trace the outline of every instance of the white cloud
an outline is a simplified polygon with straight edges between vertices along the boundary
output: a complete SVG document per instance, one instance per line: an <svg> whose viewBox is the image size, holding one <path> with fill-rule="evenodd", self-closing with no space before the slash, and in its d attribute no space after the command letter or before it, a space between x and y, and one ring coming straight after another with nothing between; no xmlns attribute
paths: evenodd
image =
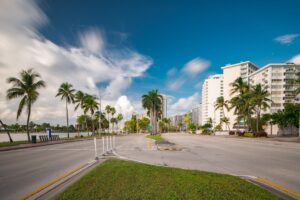
<svg viewBox="0 0 300 200"><path fill-rule="evenodd" d="M203 81L199 81L197 84L196 83L194 87L197 89L202 89Z"/></svg>
<svg viewBox="0 0 300 200"><path fill-rule="evenodd" d="M176 90L180 88L185 82L186 81L182 78L178 78L177 80L173 80L168 83L167 86L168 88L172 90Z"/></svg>
<svg viewBox="0 0 300 200"><path fill-rule="evenodd" d="M203 59L199 58L195 58L187 63L185 65L182 70L182 71L188 75L192 76L196 76L198 74L202 72L210 66L210 61Z"/></svg>
<svg viewBox="0 0 300 200"><path fill-rule="evenodd" d="M285 35L279 36L274 39L276 41L282 44L291 44L296 38L300 36L300 34L287 34Z"/></svg>
<svg viewBox="0 0 300 200"><path fill-rule="evenodd" d="M47 88L40 90L40 97L33 107L32 114L32 120L37 122L46 121L52 123L65 123L65 118L64 103L59 100L55 95L59 86L63 82L68 82L73 84L74 88L86 92L97 95L96 84L100 83L105 83L104 94L102 99L104 104L111 103L109 104L114 105L125 89L129 87L133 78L142 76L152 63L151 59L133 50L127 49L107 49L102 34L96 29L91 29L78 35L81 46L72 46L66 47L58 45L49 40L39 33L38 29L48 21L47 17L44 14L37 6L34 1L10 0L2 0L0 10L0 22L1 26L0 33L0 88L0 113L5 122L10 123L14 123L18 104L18 100L12 101L7 101L5 97L5 91L11 86L6 83L6 78L18 76L20 70L31 68L40 73L42 77L47 83ZM80 112L74 112L71 106L70 112L71 121L74 122L75 118ZM24 123L25 115L23 115L19 123Z"/></svg>
<svg viewBox="0 0 300 200"><path fill-rule="evenodd" d="M178 114L179 113L183 113L189 111L195 106L199 104L200 100L200 96L198 92L196 92L191 96L184 98L179 98L175 103L170 105L170 111L169 109L170 115Z"/></svg>
<svg viewBox="0 0 300 200"><path fill-rule="evenodd" d="M291 58L288 62L291 62L296 64L300 64L300 54L297 55Z"/></svg>

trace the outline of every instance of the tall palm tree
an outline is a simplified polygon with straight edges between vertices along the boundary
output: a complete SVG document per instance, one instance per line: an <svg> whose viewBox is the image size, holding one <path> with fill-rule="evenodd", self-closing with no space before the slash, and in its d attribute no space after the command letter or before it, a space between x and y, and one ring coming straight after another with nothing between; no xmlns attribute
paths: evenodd
<svg viewBox="0 0 300 200"><path fill-rule="evenodd" d="M118 127L119 121L120 123L123 119L123 115L120 113L119 113L116 118L117 120L117 129L119 129L119 125Z"/></svg>
<svg viewBox="0 0 300 200"><path fill-rule="evenodd" d="M258 133L259 129L259 125L261 109L262 110L266 111L265 110L270 107L271 99L268 98L270 95L266 88L265 86L264 88L261 84L257 84L257 85L251 87L251 89L250 93L252 94L251 97L250 101L253 101L251 102L254 106L257 118L256 123L256 130Z"/></svg>
<svg viewBox="0 0 300 200"><path fill-rule="evenodd" d="M113 119L113 122L111 121L112 122L112 132L114 132L114 125L116 121L116 119L114 118L114 116L116 112L116 109L114 107L111 107L110 112L111 113L111 117ZM114 119L113 118L114 118Z"/></svg>
<svg viewBox="0 0 300 200"><path fill-rule="evenodd" d="M224 110L225 107L228 112L229 108L229 105L227 100L225 101L223 96L219 96L221 97L218 97L215 103L215 110L219 110L219 108L222 112L225 119L226 118Z"/></svg>
<svg viewBox="0 0 300 200"><path fill-rule="evenodd" d="M77 91L75 94L74 99L75 105L75 109L76 111L79 107L83 110L84 103L87 96L87 94L86 94L81 91ZM85 118L85 125L89 136L89 131L87 122L87 118ZM87 117L86 116L86 114L85 112L83 116Z"/></svg>
<svg viewBox="0 0 300 200"><path fill-rule="evenodd" d="M61 100L65 100L66 106L66 113L67 127L68 139L69 137L69 123L68 108L68 104L73 103L74 103L74 99L75 95L74 94L75 90L72 85L66 82L61 84L56 95L56 97L60 96L61 98Z"/></svg>
<svg viewBox="0 0 300 200"><path fill-rule="evenodd" d="M110 116L109 116L111 112L111 108L113 108L109 105L108 104L105 108L106 114L107 112L108 124L108 133L110 130Z"/></svg>
<svg viewBox="0 0 300 200"><path fill-rule="evenodd" d="M230 126L229 125L230 123L229 118L224 116L225 117L222 117L220 121L221 121L221 125L223 122L227 127L229 132L230 130Z"/></svg>
<svg viewBox="0 0 300 200"><path fill-rule="evenodd" d="M4 129L6 131L9 138L10 143L13 143L13 141L9 131L7 128L6 124L3 123L1 119L0 122L0 124Z"/></svg>
<svg viewBox="0 0 300 200"><path fill-rule="evenodd" d="M27 126L26 126L28 141L30 142L29 124L30 120L32 104L36 102L39 96L39 92L37 90L46 86L46 84L42 79L41 81L41 76L32 69L27 69L29 70L22 70L20 74L20 79L13 77L8 78L6 82L11 83L14 85L9 89L7 91L7 99L12 100L10 99L21 98L21 100L18 107L17 114L17 120L18 120L23 110L24 106L26 107L27 113Z"/></svg>
<svg viewBox="0 0 300 200"><path fill-rule="evenodd" d="M147 112L150 117L151 121L152 129L152 134L157 134L157 114L160 113L162 106L162 101L163 97L158 92L158 90L151 90L146 94L142 96L142 104L143 108L147 109L148 112Z"/></svg>
<svg viewBox="0 0 300 200"><path fill-rule="evenodd" d="M231 95L238 94L234 96L230 101L231 106L230 109L235 108L235 109L234 113L240 116L243 116L244 124L245 127L247 123L248 130L250 130L251 124L251 113L253 109L253 105L252 105L250 100L251 96L250 92L250 88L248 84L244 82L242 78L240 77L239 77L232 83L229 85L232 87L231 91Z"/></svg>
<svg viewBox="0 0 300 200"><path fill-rule="evenodd" d="M94 129L95 131L94 125L94 121L93 119L95 111L99 110L98 109L99 104L96 99L98 99L94 96L88 95L87 96L85 99L85 101L83 107L85 113L87 113L89 111L91 115L92 125L92 134L94 134Z"/></svg>

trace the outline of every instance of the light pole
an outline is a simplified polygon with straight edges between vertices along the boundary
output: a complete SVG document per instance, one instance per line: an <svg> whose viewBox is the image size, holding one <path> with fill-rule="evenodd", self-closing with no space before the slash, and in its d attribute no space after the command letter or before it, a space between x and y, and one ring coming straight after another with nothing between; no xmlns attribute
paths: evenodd
<svg viewBox="0 0 300 200"><path fill-rule="evenodd" d="M102 116L101 109L101 97L100 92L98 89L99 101L99 134L101 134L101 127L102 129L101 124L101 114Z"/></svg>

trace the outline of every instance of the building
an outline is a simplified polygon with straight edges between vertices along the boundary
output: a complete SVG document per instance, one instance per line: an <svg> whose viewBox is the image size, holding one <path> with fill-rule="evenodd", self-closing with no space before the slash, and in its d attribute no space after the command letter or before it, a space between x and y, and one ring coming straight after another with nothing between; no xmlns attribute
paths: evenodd
<svg viewBox="0 0 300 200"><path fill-rule="evenodd" d="M191 110L192 116L192 122L196 125L201 125L202 123L202 104L200 103L199 105L195 107Z"/></svg>
<svg viewBox="0 0 300 200"><path fill-rule="evenodd" d="M267 113L273 113L278 111L284 109L284 105L287 103L294 103L299 101L294 94L294 87L296 87L291 84L291 80L295 79L298 72L300 72L300 64L286 63L288 64L269 64L258 70L249 75L249 84L252 85L260 84L267 88L268 92L271 94L270 98L272 102L269 109L264 112Z"/></svg>
<svg viewBox="0 0 300 200"><path fill-rule="evenodd" d="M222 67L223 71L223 96L225 101L229 101L231 98L235 96L235 94L232 95L231 92L232 88L231 85L237 78L241 77L244 81L248 83L249 77L252 73L258 70L258 68L256 65L249 61L245 61L240 63L229 65ZM236 121L237 116L235 115L233 110L227 111L225 108L224 113L224 117L225 115L228 119L229 117L230 125L229 123L230 129L234 129L237 122Z"/></svg>
<svg viewBox="0 0 300 200"><path fill-rule="evenodd" d="M224 116L221 110L215 110L215 103L218 97L223 96L223 76L222 74L218 74L216 75L212 75L207 78L204 82L202 86L202 111L201 124L203 124L207 123L210 118L211 118L213 122L213 126L214 126L220 123L220 119Z"/></svg>

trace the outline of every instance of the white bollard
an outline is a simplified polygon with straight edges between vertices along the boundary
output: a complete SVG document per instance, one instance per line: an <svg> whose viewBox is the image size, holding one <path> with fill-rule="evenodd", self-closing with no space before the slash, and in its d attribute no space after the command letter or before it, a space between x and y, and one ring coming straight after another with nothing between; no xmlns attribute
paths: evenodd
<svg viewBox="0 0 300 200"><path fill-rule="evenodd" d="M110 136L110 151L112 151L112 136Z"/></svg>
<svg viewBox="0 0 300 200"><path fill-rule="evenodd" d="M95 160L98 160L97 149L97 141L95 136L94 138L94 142L95 156Z"/></svg>
<svg viewBox="0 0 300 200"><path fill-rule="evenodd" d="M105 139L106 138L102 137L102 141L103 149L103 156L105 153Z"/></svg>
<svg viewBox="0 0 300 200"><path fill-rule="evenodd" d="M115 143L115 136L113 136L113 149L114 151L116 146Z"/></svg>
<svg viewBox="0 0 300 200"><path fill-rule="evenodd" d="M106 152L110 151L109 150L109 145L108 147L109 143L108 145L108 139L109 139L107 135L106 138Z"/></svg>

